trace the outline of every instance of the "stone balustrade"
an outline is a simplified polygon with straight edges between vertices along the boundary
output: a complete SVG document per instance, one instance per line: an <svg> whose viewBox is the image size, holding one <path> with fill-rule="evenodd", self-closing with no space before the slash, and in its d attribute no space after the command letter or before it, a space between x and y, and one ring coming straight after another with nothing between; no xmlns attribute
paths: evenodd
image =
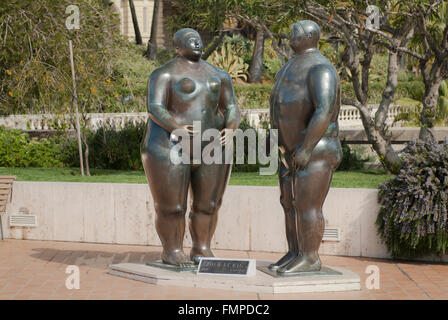
<svg viewBox="0 0 448 320"><path fill-rule="evenodd" d="M35 114L31 115L13 115L5 117L0 117L0 126L30 131L40 131L53 130L65 126L70 129L74 128L70 115ZM128 123L137 123L146 121L147 117L147 112L140 112L138 113L91 113L87 115L87 126L94 130L104 126L118 129L122 128ZM354 129L359 128L363 128L359 110L354 107L348 106L342 106L339 115L339 124L340 128ZM264 122L269 123L269 109L243 109L242 114L249 122L253 126L259 128ZM395 118L400 112L400 106L396 105L389 106L386 122L391 127ZM372 105L368 107L370 108L372 117L379 105Z"/></svg>

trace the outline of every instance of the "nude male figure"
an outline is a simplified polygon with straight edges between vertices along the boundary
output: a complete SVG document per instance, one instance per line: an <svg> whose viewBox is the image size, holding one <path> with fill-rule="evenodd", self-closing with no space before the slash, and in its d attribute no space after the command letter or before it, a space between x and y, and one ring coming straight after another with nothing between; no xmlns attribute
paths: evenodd
<svg viewBox="0 0 448 320"><path fill-rule="evenodd" d="M141 147L142 161L153 198L156 212L156 229L163 246L162 261L167 264L188 268L201 257L212 257L211 242L216 226L218 213L231 169L231 164L187 164L183 163L175 164L170 160L170 152L177 143L170 134L175 130L180 128L192 135L199 134L193 130L193 121L200 121L202 130L213 128L223 132L220 142L223 146L230 141L232 133L223 129L237 130L239 124L240 116L236 101L230 76L223 70L213 66L200 59L203 47L199 34L194 29L184 28L175 33L174 42L178 56L153 72L150 77L148 88L148 109L149 117L145 134ZM183 242L185 230L185 215L187 207L188 189L191 189L192 200L189 221L189 225L193 246L188 259L183 250ZM202 143L201 149L208 143Z"/></svg>
<svg viewBox="0 0 448 320"><path fill-rule="evenodd" d="M278 261L270 266L270 270L277 270L278 275L289 275L303 272L320 270L321 262L318 253L324 230L323 204L329 189L333 173L343 157L338 135L338 115L340 107L340 82L336 71L330 62L319 53L318 46L320 35L319 26L312 21L306 20L294 24L290 36L290 44L296 54L278 71L270 100L270 116L272 128L278 129L279 145L282 160L279 172L279 182L281 193L281 203L284 210L288 252Z"/></svg>

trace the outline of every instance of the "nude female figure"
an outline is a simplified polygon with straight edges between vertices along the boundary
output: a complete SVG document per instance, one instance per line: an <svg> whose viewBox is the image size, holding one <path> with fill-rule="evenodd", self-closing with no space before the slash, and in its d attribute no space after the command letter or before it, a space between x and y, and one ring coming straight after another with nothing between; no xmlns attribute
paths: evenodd
<svg viewBox="0 0 448 320"><path fill-rule="evenodd" d="M171 134L175 129L182 129L192 136L199 133L193 131L193 121L200 121L202 130L214 128L223 132L220 142L223 146L231 140L231 134L226 129L236 130L239 126L240 116L236 101L230 76L223 70L213 66L200 59L203 47L199 34L194 29L184 28L174 34L174 43L178 56L153 72L150 77L148 88L148 109L149 117L145 134L141 147L142 161L154 202L156 213L156 229L163 246L162 262L182 267L189 267L201 257L212 257L211 242L216 226L218 213L231 169L231 164L173 164L170 159L170 151L178 141L173 141ZM185 230L185 215L187 207L187 196L191 188L191 207L189 219L189 227L193 244L189 259L183 251L183 242Z"/></svg>
<svg viewBox="0 0 448 320"><path fill-rule="evenodd" d="M289 275L303 272L320 270L321 262L318 253L324 230L323 204L329 189L333 173L343 157L338 135L338 115L340 107L340 82L336 71L330 62L319 53L318 46L320 35L319 26L312 21L306 20L294 24L290 36L290 44L296 54L280 69L276 77L276 82L271 94L270 105L271 128L278 129L279 145L282 159L279 174L279 182L281 193L280 201L284 210L288 252L277 262L269 266L271 270L277 270L278 275Z"/></svg>

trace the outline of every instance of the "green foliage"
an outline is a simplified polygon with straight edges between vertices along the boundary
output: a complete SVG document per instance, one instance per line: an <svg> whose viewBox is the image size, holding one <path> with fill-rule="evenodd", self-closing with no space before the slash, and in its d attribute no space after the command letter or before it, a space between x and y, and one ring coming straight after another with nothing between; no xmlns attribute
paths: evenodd
<svg viewBox="0 0 448 320"><path fill-rule="evenodd" d="M56 138L52 138L48 139L44 138L39 140L29 138L28 134L20 132L22 130L7 130L0 126L0 167L61 167L63 164L60 158L61 151Z"/></svg>
<svg viewBox="0 0 448 320"><path fill-rule="evenodd" d="M70 106L72 85L69 55L69 38L73 41L75 63L77 70L77 79L80 109L98 105L98 92L106 92L111 95L109 83L112 73L111 62L115 54L115 39L119 39L118 17L112 13L111 8L104 6L101 0L45 0L41 1L25 0L5 0L0 9L0 35L3 43L0 49L0 114L52 112L56 109L69 110ZM65 26L66 19L69 15L64 12L69 5L78 5L80 12L80 30L70 31Z"/></svg>
<svg viewBox="0 0 448 320"><path fill-rule="evenodd" d="M10 168L0 167L0 175L16 175L16 181L43 181L66 182L108 183L131 183L148 184L143 170L115 170L91 169L91 176L81 176L79 168ZM331 187L342 188L367 188L376 189L379 183L391 178L384 171L376 170L363 170L361 171L343 171L335 172L332 180ZM228 185L278 186L278 175L261 175L257 172L238 172L232 171Z"/></svg>
<svg viewBox="0 0 448 320"><path fill-rule="evenodd" d="M232 23L236 20L243 24L251 20L264 24L270 28L272 32L278 32L284 27L290 28L290 23L298 17L300 8L301 0L285 0L281 1L267 0L185 0L181 1L173 1L174 14L166 18L170 31L173 32L181 28L187 27L214 32L221 28L224 23Z"/></svg>
<svg viewBox="0 0 448 320"><path fill-rule="evenodd" d="M175 50L163 49L158 48L157 51L156 66L160 66L164 64L173 59L176 55Z"/></svg>
<svg viewBox="0 0 448 320"><path fill-rule="evenodd" d="M272 40L266 40L264 46L264 50L263 65L264 69L263 71L263 75L267 80L274 81L275 77L275 76L281 67L284 63L278 56L272 46Z"/></svg>
<svg viewBox="0 0 448 320"><path fill-rule="evenodd" d="M94 132L89 131L87 136L89 147L89 160L91 168L102 169L129 170L142 169L140 150L140 144L143 138L144 131L145 127L145 123L139 123L135 125L131 123L127 123L123 129L119 130L109 127L103 127ZM65 165L70 167L79 166L79 159L76 139L73 138L65 143L63 157Z"/></svg>
<svg viewBox="0 0 448 320"><path fill-rule="evenodd" d="M44 0L40 1L26 0L6 0L0 8L0 37L2 41L0 48L0 115L39 113L50 113L63 114L71 111L72 91L72 81L68 41L73 40L74 59L79 108L81 112L103 112L140 111L144 110L144 93L149 75L156 65L142 57L142 49L130 43L120 36L118 15L109 6L105 6L102 0ZM68 31L64 23L69 15L64 12L68 5L78 5L80 12L80 29Z"/></svg>
<svg viewBox="0 0 448 320"><path fill-rule="evenodd" d="M226 13L229 7L229 1L217 0L185 0L181 1L175 1L171 2L174 12L165 18L170 32L173 33L182 28L187 28L187 27L195 29L199 31L203 30L216 31L220 28L226 19Z"/></svg>
<svg viewBox="0 0 448 320"><path fill-rule="evenodd" d="M403 164L396 178L384 183L379 186L379 194L380 210L377 220L378 230L392 255L407 257L433 253L438 254L444 254L448 246L448 229L447 225L448 213L448 143L438 144L432 141L420 142L412 141L403 152Z"/></svg>
<svg viewBox="0 0 448 320"><path fill-rule="evenodd" d="M347 144L344 139L341 143L343 154L342 160L340 164L337 169L338 170L343 171L356 170L363 169L365 163L369 161L369 157L363 158L356 150L352 150L348 144Z"/></svg>
<svg viewBox="0 0 448 320"><path fill-rule="evenodd" d="M423 82L414 80L415 81L402 82L398 82L396 91L394 97L397 100L403 98L409 98L422 101L424 92L424 86ZM369 84L369 93L368 102L372 104L376 104L380 103L385 85L385 81L371 81ZM355 99L356 97L354 92L352 82L341 81L341 90L344 96L348 98Z"/></svg>
<svg viewBox="0 0 448 320"><path fill-rule="evenodd" d="M127 123L123 129L119 130L112 128L101 128L94 132L90 132L87 134L89 146L89 160L91 168L100 169L127 170L142 170L140 150L140 144L143 138L145 127L145 123L139 123L135 125L131 123ZM60 148L62 153L61 157L66 167L74 167L79 166L79 159L76 139L72 138L68 140L63 141ZM244 156L244 164L234 164L233 170L237 172L258 172L260 165L257 158L257 164L248 164L248 147L246 142ZM252 128L246 119L242 119L239 129L246 130ZM236 158L236 148L234 148L234 163ZM261 136L257 133L257 141Z"/></svg>
<svg viewBox="0 0 448 320"><path fill-rule="evenodd" d="M112 64L113 70L111 85L112 94L107 96L102 94L102 99L110 103L100 111L107 112L141 112L146 111L146 101L145 96L149 77L151 73L169 54L165 50L159 50L158 59L156 62L150 61L142 57L142 49L134 43L127 42L120 44L119 51Z"/></svg>
<svg viewBox="0 0 448 320"><path fill-rule="evenodd" d="M234 87L238 105L242 109L269 109L269 101L272 88L272 84L235 84Z"/></svg>
<svg viewBox="0 0 448 320"><path fill-rule="evenodd" d="M438 113L436 119L436 124L446 126L448 126L448 80L444 80L441 84L439 88L438 109Z"/></svg>
<svg viewBox="0 0 448 320"><path fill-rule="evenodd" d="M249 152L249 146L245 138L244 151L244 164L236 164L236 147L234 147L233 164L232 170L235 172L259 172L260 167L264 167L259 162L257 148L250 151L255 152L256 156L256 163L252 164L248 164L249 156L248 158ZM249 121L245 118L243 118L240 123L239 127L243 132L247 130L254 130L256 134L256 145L258 148L258 142L262 137L256 129L250 125ZM236 145L236 138L234 138L234 146Z"/></svg>
<svg viewBox="0 0 448 320"><path fill-rule="evenodd" d="M395 117L395 122L400 121L404 121L404 125L411 126L421 126L421 115L423 108L422 102L423 96L423 92L419 100L418 97L409 99L402 99L396 102L403 106L403 111ZM444 126L448 126L448 81L446 80L441 83L439 90L439 95L437 107L437 112L434 123L435 125Z"/></svg>
<svg viewBox="0 0 448 320"><path fill-rule="evenodd" d="M240 78L246 80L247 80L247 74L249 66L244 60L242 56L245 54L244 48L239 41L227 37L223 42L220 48L212 53L207 61L215 66L227 71L232 79L236 79Z"/></svg>

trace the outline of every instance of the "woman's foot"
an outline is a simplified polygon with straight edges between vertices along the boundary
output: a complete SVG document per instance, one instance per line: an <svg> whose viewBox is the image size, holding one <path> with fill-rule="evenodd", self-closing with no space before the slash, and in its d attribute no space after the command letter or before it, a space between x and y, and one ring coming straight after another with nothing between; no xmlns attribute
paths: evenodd
<svg viewBox="0 0 448 320"><path fill-rule="evenodd" d="M177 266L180 268L189 268L193 267L193 262L189 260L182 250L178 249L177 249L170 252L163 252L162 255L162 259L163 263L172 265Z"/></svg>
<svg viewBox="0 0 448 320"><path fill-rule="evenodd" d="M214 255L210 248L206 247L202 248L192 248L190 254L190 258L194 263L195 264L199 264L200 260L200 258L205 257L214 257Z"/></svg>
<svg viewBox="0 0 448 320"><path fill-rule="evenodd" d="M290 262L297 257L297 254L295 252L291 251L289 251L279 260L277 262L270 265L267 267L271 270L274 271L283 266L284 266Z"/></svg>

